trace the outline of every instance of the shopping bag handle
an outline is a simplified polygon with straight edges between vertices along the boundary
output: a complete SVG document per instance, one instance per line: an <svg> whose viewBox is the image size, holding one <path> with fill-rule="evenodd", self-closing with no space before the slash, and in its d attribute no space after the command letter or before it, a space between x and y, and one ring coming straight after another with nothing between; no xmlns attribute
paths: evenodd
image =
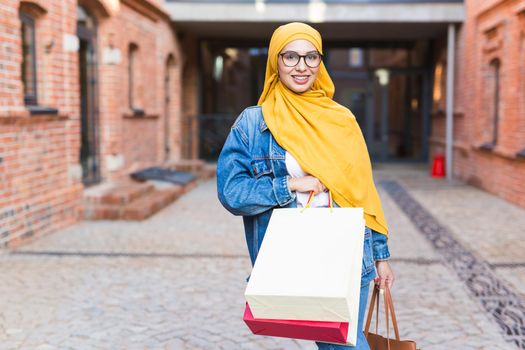
<svg viewBox="0 0 525 350"><path fill-rule="evenodd" d="M391 295L391 294L389 289L387 285L383 292L384 298L385 311L386 321L386 326L388 349L390 349L390 326L389 321L391 317L395 335L396 340L400 341L398 326ZM376 334L378 333L379 313L379 298L380 290L378 285L375 285L370 304L369 308L364 332L366 337L368 337L372 317L374 310L374 304L376 304Z"/></svg>
<svg viewBox="0 0 525 350"><path fill-rule="evenodd" d="M307 202L304 208L303 207L303 211L308 208L309 208L314 197L314 191L310 191L309 197ZM333 204L332 193L329 189L328 194L329 194L328 199L328 207L331 209L333 209Z"/></svg>

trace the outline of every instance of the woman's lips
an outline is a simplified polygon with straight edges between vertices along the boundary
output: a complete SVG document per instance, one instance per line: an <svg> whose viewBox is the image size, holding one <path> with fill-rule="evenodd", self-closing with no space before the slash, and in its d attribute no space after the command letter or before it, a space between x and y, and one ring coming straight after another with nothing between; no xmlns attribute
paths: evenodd
<svg viewBox="0 0 525 350"><path fill-rule="evenodd" d="M309 79L309 76L292 76L293 79L296 84L303 85L307 83Z"/></svg>

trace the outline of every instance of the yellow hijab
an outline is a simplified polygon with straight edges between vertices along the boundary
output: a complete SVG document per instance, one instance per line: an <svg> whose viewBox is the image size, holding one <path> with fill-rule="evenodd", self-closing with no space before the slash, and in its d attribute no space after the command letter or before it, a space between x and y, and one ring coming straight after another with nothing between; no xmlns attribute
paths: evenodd
<svg viewBox="0 0 525 350"><path fill-rule="evenodd" d="M322 40L318 31L306 24L294 22L281 26L275 30L270 41L264 89L258 102L261 106L265 122L278 143L295 157L304 171L318 178L332 193L335 201L342 207L364 207L366 226L386 235L389 233L379 197L373 181L371 165L367 148L361 131L352 112L332 99L335 90L334 85L323 63L319 67L318 75L310 90L303 93L296 93L286 87L278 78L278 55L287 44L295 40L304 39L312 43L321 54L322 52Z"/></svg>

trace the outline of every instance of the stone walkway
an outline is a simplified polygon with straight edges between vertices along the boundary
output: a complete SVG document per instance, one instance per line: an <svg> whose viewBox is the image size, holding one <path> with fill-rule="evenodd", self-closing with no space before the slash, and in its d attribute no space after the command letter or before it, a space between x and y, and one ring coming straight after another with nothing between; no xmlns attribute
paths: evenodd
<svg viewBox="0 0 525 350"><path fill-rule="evenodd" d="M316 349L312 342L253 336L242 321L244 281L250 271L241 218L232 216L220 206L216 198L214 180L205 183L150 219L143 222L84 222L34 242L16 251L0 253L0 349L277 349ZM393 294L402 337L414 339L422 350L455 349L525 349L524 315L520 311L525 299L525 240L521 239L525 225L525 211L488 194L457 182L450 183L429 178L421 169L396 166L380 166L375 172L391 232L390 246L396 278ZM472 276L488 276L479 289ZM505 295L492 296L491 291L506 291Z"/></svg>

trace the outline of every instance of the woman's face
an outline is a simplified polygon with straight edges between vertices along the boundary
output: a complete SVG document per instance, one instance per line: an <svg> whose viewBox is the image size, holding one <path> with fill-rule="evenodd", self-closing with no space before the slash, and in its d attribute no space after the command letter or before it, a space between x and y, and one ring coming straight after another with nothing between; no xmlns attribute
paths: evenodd
<svg viewBox="0 0 525 350"><path fill-rule="evenodd" d="M301 39L290 42L283 48L278 57L278 68L279 78L285 86L296 93L300 93L308 91L317 78L321 57L319 53L313 44L306 40ZM297 54L302 56L306 54L306 57L301 57L296 65L292 65L297 61Z"/></svg>

